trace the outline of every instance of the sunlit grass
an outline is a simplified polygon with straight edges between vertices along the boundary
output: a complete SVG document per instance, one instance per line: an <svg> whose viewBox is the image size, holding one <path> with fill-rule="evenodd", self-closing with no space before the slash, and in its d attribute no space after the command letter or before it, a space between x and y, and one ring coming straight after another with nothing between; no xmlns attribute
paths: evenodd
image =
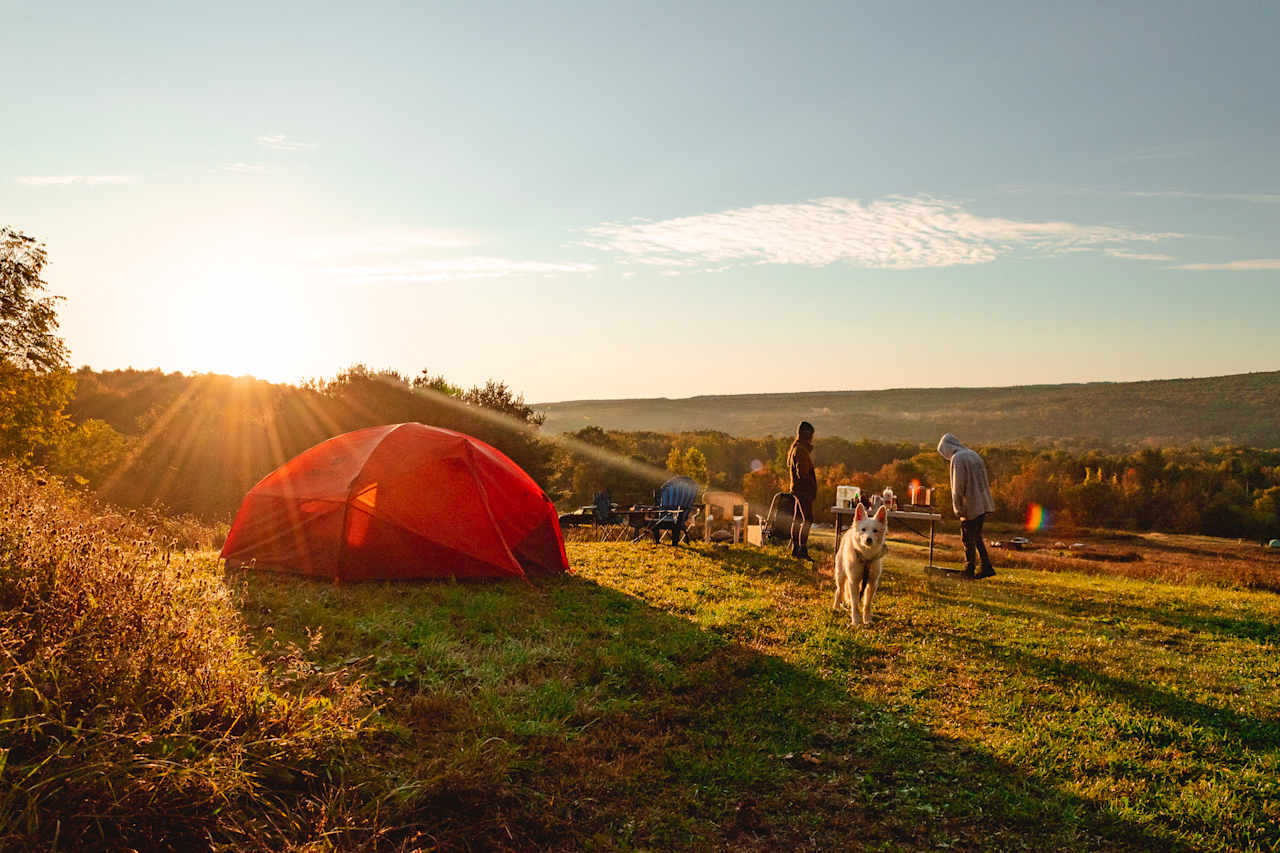
<svg viewBox="0 0 1280 853"><path fill-rule="evenodd" d="M336 588L272 576L251 579L251 621L299 641L304 626L323 625L327 637L316 651L330 662L371 655L364 667L383 694L376 763L385 790L401 792L381 811L405 840L606 847L846 845L853 836L884 847L1263 849L1279 839L1276 779L1280 774L1276 634L1257 628L1280 620L1280 602L1268 594L1012 569L981 585L926 578L908 557L890 561L873 629L857 632L830 610L829 580L774 551L581 543L570 548L576 576L542 585L378 585Z"/></svg>
<svg viewBox="0 0 1280 853"><path fill-rule="evenodd" d="M195 523L115 511L49 481L0 465L0 768L0 849L53 849L73 842L88 848L190 849L217 837L229 843L268 844L325 828L334 804L318 779L325 774L334 750L357 730L366 709L357 682L341 667L319 670L300 647L250 643L238 606L239 593L227 584L211 553L186 549L212 534Z"/></svg>

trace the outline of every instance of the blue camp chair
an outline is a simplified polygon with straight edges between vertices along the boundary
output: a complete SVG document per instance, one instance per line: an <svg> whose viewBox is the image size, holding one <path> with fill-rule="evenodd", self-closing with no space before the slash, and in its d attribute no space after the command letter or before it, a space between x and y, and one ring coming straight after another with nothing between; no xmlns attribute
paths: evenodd
<svg viewBox="0 0 1280 853"><path fill-rule="evenodd" d="M698 484L689 477L679 476L667 480L659 490L656 497L657 511L646 528L652 533L655 543L659 542L663 531L671 531L671 543L677 546L682 537L687 538L687 525L696 511L695 507L699 491Z"/></svg>

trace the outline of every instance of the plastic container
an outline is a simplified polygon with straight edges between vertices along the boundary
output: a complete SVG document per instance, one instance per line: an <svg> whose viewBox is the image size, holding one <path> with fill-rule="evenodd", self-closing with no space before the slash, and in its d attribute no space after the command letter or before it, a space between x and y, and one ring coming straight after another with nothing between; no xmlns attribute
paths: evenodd
<svg viewBox="0 0 1280 853"><path fill-rule="evenodd" d="M836 491L836 506L843 508L851 508L861 501L861 491L860 487L851 485L838 485Z"/></svg>

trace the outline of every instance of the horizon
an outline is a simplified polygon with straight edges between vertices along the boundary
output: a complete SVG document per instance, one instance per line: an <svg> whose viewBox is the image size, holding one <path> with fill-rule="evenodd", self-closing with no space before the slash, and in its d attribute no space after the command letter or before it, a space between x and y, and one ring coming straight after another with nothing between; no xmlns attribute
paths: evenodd
<svg viewBox="0 0 1280 853"><path fill-rule="evenodd" d="M1274 69L1267 35L1280 25L1280 9L1228 4L1201 11L1131 1L1099 10L1002 5L975 15L958 10L817 4L781 11L762 6L660 4L638 12L571 3L535 10L484 3L429 9L370 7L155 9L138 4L10 11L0 41L0 68L31 83L0 96L25 130L1 143L0 202L4 223L48 245L47 275L74 364L304 381L356 363L440 374L465 387L497 378L530 399L551 402L1136 382L1266 372L1280 361L1274 321L1280 314L1280 188L1273 165L1280 112L1268 106Z"/></svg>
<svg viewBox="0 0 1280 853"><path fill-rule="evenodd" d="M1098 385L1116 385L1207 380L1280 373L1280 368L1244 371L1239 373L1156 377L1137 379L1094 379L1060 382L1035 382L1005 385L892 386L863 388L838 388L728 393L713 392L695 393L684 396L618 397L592 397L552 400L532 400L523 390L506 383L513 394L522 396L530 406L558 405L576 403L645 401L678 401L702 398L756 396L791 396L870 393L905 391L915 392L961 390L967 391L1028 389ZM231 374L214 371L194 371L166 370L160 367L140 368L132 365L120 368L97 368L83 363L72 372L84 370L99 373L114 371L159 372L165 375L177 374L189 377L204 375L239 380L245 379L273 384L300 386L309 382L321 382L333 378L353 365L319 376L306 376L296 380L273 380L248 373ZM362 365L375 374L396 370ZM500 377L485 377L477 385L490 380L502 382ZM411 381L415 376L399 371L402 376Z"/></svg>
<svg viewBox="0 0 1280 853"><path fill-rule="evenodd" d="M742 392L734 394L714 393L699 393L678 397L625 397L615 398L603 397L539 401L530 405L552 405L569 403L649 400L661 400L676 401L707 397L838 394L893 392L898 391L937 391L960 390L972 391L991 390L1003 390L1100 385L1113 385L1207 380L1273 373L1280 373L1280 369L1261 369L1232 374L1216 374L1192 376L1155 377L1139 379L1097 379L1057 382L1032 382L1007 385L892 386L864 388L837 388L758 392Z"/></svg>

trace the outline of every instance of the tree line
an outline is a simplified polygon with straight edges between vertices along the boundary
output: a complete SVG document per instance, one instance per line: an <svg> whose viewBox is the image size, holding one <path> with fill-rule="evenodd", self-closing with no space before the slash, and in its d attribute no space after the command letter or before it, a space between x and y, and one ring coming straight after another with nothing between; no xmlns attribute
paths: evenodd
<svg viewBox="0 0 1280 853"><path fill-rule="evenodd" d="M1234 446L1144 447L1118 451L1085 451L1008 444L974 447L985 458L997 507L996 520L1025 524L1030 509L1039 508L1056 528L1101 528L1188 533L1264 540L1280 536L1280 451ZM693 476L711 487L741 492L757 513L765 513L773 496L787 488L786 458L790 437L745 438L704 431L672 434L608 430L587 426L572 437L634 461ZM819 492L814 506L817 521L831 521L837 485L847 484L878 493L888 486L904 501L911 481L934 488L933 505L950 515L948 466L931 445L829 437L816 440L814 450ZM652 500L653 483L607 466L598 459L561 447L553 459L550 486L566 505L587 505L596 491L607 487L615 501L626 503Z"/></svg>

